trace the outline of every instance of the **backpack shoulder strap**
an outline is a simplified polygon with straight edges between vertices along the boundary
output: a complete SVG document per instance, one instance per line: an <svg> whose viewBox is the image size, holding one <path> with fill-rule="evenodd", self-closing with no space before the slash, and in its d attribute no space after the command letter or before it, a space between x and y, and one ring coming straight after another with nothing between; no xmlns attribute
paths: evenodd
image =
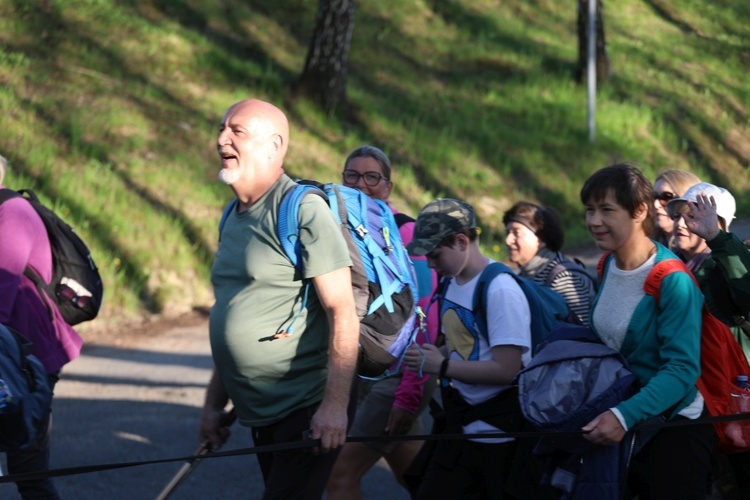
<svg viewBox="0 0 750 500"><path fill-rule="evenodd" d="M473 297L472 312L480 333L485 339L489 338L487 319L487 314L488 292L489 285L500 273L506 273L516 277L515 273L505 265L499 262L492 262L481 273L476 286Z"/></svg>
<svg viewBox="0 0 750 500"><path fill-rule="evenodd" d="M672 258L661 261L655 264L653 268L649 273L644 283L644 290L646 294L653 296L658 306L660 297L660 285L665 277L675 272L684 272L691 276L695 283L695 279L686 266L681 260Z"/></svg>
<svg viewBox="0 0 750 500"><path fill-rule="evenodd" d="M552 267L545 280L545 286L550 287L557 277L564 272L576 273L581 275L593 282L595 282L594 278L585 268L582 262L578 260L575 261L571 260L563 260Z"/></svg>
<svg viewBox="0 0 750 500"><path fill-rule="evenodd" d="M0 189L0 204L1 204L10 199L15 198L21 196L21 194L11 189L7 188L2 188L4 189Z"/></svg>
<svg viewBox="0 0 750 500"><path fill-rule="evenodd" d="M299 269L301 265L301 248L299 240L299 208L303 197L310 193L314 193L324 198L327 198L326 194L317 186L309 184L296 184L287 191L284 195L279 208L277 226L277 232L283 251L294 267Z"/></svg>
<svg viewBox="0 0 750 500"><path fill-rule="evenodd" d="M597 264L597 273L598 281L601 283L606 265L606 262L610 256L612 252L608 251L602 255Z"/></svg>

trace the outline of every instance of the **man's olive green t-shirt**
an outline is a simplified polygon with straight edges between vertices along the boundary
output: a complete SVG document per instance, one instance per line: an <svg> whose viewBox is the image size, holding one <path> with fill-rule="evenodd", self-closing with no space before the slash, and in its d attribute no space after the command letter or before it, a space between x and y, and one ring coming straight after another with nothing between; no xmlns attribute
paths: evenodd
<svg viewBox="0 0 750 500"><path fill-rule="evenodd" d="M305 290L303 278L312 278L351 265L348 249L340 229L324 199L315 195L304 196L299 209L299 235L302 251L302 276L297 273L281 247L277 232L278 209L284 194L294 183L284 174L263 197L245 212L232 211L227 218L221 236L211 275L216 300L210 315L210 340L215 366L244 426L264 426L277 422L295 410L309 406L322 400L327 374L329 331L326 315L318 299L314 285L310 283L305 309L300 307ZM287 330L298 313L291 336L273 337Z"/></svg>

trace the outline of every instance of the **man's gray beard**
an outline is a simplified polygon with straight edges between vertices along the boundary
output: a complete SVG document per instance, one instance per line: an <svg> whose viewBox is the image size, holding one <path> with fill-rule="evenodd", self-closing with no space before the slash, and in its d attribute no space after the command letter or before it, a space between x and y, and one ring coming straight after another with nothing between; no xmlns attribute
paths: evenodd
<svg viewBox="0 0 750 500"><path fill-rule="evenodd" d="M222 168L218 175L218 179L223 183L227 185L231 185L238 181L241 173L238 169L234 169Z"/></svg>

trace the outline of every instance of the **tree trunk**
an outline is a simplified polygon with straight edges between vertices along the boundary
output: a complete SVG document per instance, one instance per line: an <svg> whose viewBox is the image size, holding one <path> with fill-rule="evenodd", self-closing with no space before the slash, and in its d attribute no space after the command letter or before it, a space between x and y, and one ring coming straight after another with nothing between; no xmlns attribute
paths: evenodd
<svg viewBox="0 0 750 500"><path fill-rule="evenodd" d="M303 71L295 85L295 91L309 96L330 113L346 101L346 78L348 67L348 57L354 25L354 17L358 0L319 0L314 29Z"/></svg>
<svg viewBox="0 0 750 500"><path fill-rule="evenodd" d="M578 31L578 61L575 73L575 79L580 83L584 83L586 79L587 69L587 48L588 38L587 34L588 12L588 0L578 0L577 33ZM597 0L596 9L595 31L596 37L596 71L597 81L604 81L608 79L610 75L610 63L606 48L606 44L604 26L602 14L603 6L601 0Z"/></svg>

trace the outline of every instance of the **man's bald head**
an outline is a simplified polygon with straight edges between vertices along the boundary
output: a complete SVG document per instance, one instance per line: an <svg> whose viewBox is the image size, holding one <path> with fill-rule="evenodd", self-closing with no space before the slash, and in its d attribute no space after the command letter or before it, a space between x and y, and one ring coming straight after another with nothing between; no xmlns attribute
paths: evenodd
<svg viewBox="0 0 750 500"><path fill-rule="evenodd" d="M284 113L277 107L267 102L256 99L245 99L234 104L228 109L225 115L225 122L228 115L233 114L240 116L245 117L248 128L256 135L264 134L271 135L277 134L281 138L280 161L280 165L282 163L288 148L289 136L289 126L288 121Z"/></svg>
<svg viewBox="0 0 750 500"><path fill-rule="evenodd" d="M242 203L250 205L264 194L283 174L283 166L289 140L289 124L283 112L271 104L255 99L247 99L233 104L224 115L217 140L217 149L222 162L222 168L219 173L219 180L231 186Z"/></svg>

